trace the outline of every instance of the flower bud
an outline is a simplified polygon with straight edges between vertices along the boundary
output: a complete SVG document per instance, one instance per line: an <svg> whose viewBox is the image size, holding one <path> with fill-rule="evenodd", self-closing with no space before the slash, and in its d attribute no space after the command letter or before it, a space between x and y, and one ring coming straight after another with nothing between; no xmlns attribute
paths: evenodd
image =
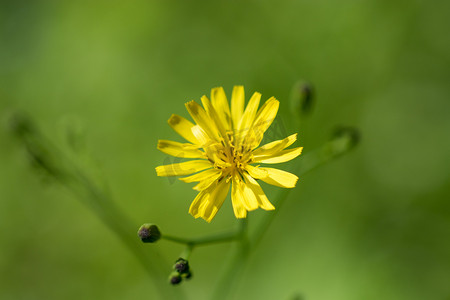
<svg viewBox="0 0 450 300"><path fill-rule="evenodd" d="M147 223L141 226L138 231L138 235L142 241L142 242L147 243L153 243L160 239L161 235L161 234L157 226L153 224Z"/></svg>
<svg viewBox="0 0 450 300"><path fill-rule="evenodd" d="M306 115L310 113L313 105L314 95L314 91L313 86L309 83L300 81L295 84L292 90L291 95L291 103L293 111L298 114L302 115Z"/></svg>
<svg viewBox="0 0 450 300"><path fill-rule="evenodd" d="M182 280L182 279L181 275L177 272L172 272L169 277L169 282L173 285L178 285Z"/></svg>
<svg viewBox="0 0 450 300"><path fill-rule="evenodd" d="M356 128L348 126L341 126L336 128L333 134L334 138L340 138L345 139L347 148L350 149L354 147L359 143L361 138L360 133Z"/></svg>
<svg viewBox="0 0 450 300"><path fill-rule="evenodd" d="M182 258L180 258L175 262L174 269L175 270L182 274L187 274L189 271L189 265L188 261Z"/></svg>

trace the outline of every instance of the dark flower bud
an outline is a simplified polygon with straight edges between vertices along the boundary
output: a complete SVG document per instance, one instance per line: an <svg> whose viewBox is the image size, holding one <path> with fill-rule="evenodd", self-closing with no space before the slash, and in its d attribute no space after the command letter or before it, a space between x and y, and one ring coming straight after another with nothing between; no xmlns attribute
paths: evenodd
<svg viewBox="0 0 450 300"><path fill-rule="evenodd" d="M147 243L153 243L160 239L161 235L161 234L157 226L153 224L147 223L148 224L144 224L139 228L138 233L138 235L142 241L142 242Z"/></svg>
<svg viewBox="0 0 450 300"><path fill-rule="evenodd" d="M182 258L180 258L175 262L174 269L175 270L179 272L179 273L184 274L189 272L189 265L188 261Z"/></svg>
<svg viewBox="0 0 450 300"><path fill-rule="evenodd" d="M169 277L169 282L173 285L178 285L182 280L182 279L181 275L177 272L172 272L170 276Z"/></svg>

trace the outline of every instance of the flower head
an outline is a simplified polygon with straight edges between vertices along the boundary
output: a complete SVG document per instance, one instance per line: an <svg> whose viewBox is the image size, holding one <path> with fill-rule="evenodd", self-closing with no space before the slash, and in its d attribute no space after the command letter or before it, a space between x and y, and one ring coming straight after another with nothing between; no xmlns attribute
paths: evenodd
<svg viewBox="0 0 450 300"><path fill-rule="evenodd" d="M178 115L172 115L168 121L169 125L189 143L182 143L164 140L159 140L157 148L161 151L172 156L193 159L185 162L156 167L157 176L190 176L179 178L186 183L199 182L193 188L199 192L190 207L189 212L196 218L201 217L210 223L222 205L231 187L231 197L234 213L237 218L246 218L247 212L260 208L267 210L275 209L268 199L258 183L258 179L272 185L288 188L293 188L298 180L297 176L288 172L273 168L262 167L258 164L270 164L286 162L301 154L302 147L286 149L296 141L296 134L291 135L282 140L275 141L259 147L265 132L273 122L278 111L279 101L272 97L265 102L258 111L261 95L258 91L253 94L244 110L245 99L243 86L235 86L232 93L230 109L223 87L213 88L211 92L211 100L204 95L201 99L203 107L194 101L186 102L186 108L196 124Z"/></svg>

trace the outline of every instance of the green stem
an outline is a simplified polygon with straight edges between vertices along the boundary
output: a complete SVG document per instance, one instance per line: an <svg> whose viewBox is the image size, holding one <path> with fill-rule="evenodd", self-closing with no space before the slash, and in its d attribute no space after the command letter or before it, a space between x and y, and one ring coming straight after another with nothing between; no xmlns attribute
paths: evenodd
<svg viewBox="0 0 450 300"><path fill-rule="evenodd" d="M240 251L241 252L245 254L248 253L249 249L248 227L248 216L247 218L241 219L239 221L239 237L240 245L239 243Z"/></svg>
<svg viewBox="0 0 450 300"><path fill-rule="evenodd" d="M266 231L290 193L292 189L283 189L278 195L274 202L277 209L272 213L266 215L258 225L254 235L253 239L249 241L245 247L243 246L248 235L243 235L240 249L235 254L228 266L223 278L219 283L212 299L229 299L229 294L234 291L245 266L248 261L249 250L253 250L257 247ZM328 142L318 149L305 155L299 162L295 169L295 173L301 176L330 161L338 157L352 149L356 145L357 139L357 132L352 129L347 129L342 131L335 138ZM246 224L243 225L246 229Z"/></svg>
<svg viewBox="0 0 450 300"><path fill-rule="evenodd" d="M182 258L188 261L192 252L192 251L194 247L193 245L189 244L185 247L185 248L180 256Z"/></svg>
<svg viewBox="0 0 450 300"><path fill-rule="evenodd" d="M162 234L161 238L170 241L177 243L195 246L202 246L210 244L217 243L227 242L235 240L239 237L240 232L232 231L234 232L226 232L198 238L196 239L189 239L170 235Z"/></svg>
<svg viewBox="0 0 450 300"><path fill-rule="evenodd" d="M10 121L11 129L13 134L27 151L32 163L36 168L46 173L48 177L53 179L71 192L83 203L108 227L116 234L119 239L135 256L141 263L144 268L152 279L155 286L155 291L164 299L184 299L185 297L180 290L171 288L164 279L165 275L166 265L162 256L156 248L149 251L139 244L138 240L134 235L135 227L130 221L118 208L107 194L103 191L91 180L71 161L37 130L31 119L22 114L14 114Z"/></svg>
<svg viewBox="0 0 450 300"><path fill-rule="evenodd" d="M227 266L223 274L222 278L219 282L212 299L216 300L227 299L230 292L235 289L237 282L232 278L238 277L243 270L243 266L245 265L245 261L248 256L249 252L248 233L248 219L247 218L243 219L239 219L239 230L238 228L239 241L238 248L235 250L226 266Z"/></svg>
<svg viewBox="0 0 450 300"><path fill-rule="evenodd" d="M300 177L328 162L338 157L351 150L355 146L358 141L357 132L353 129L346 129L340 132L339 135L316 150L306 154L299 162L293 172L299 175ZM253 240L250 247L254 248L258 245L271 223L288 197L292 190L293 189L282 189L279 193L275 201L274 202L277 209L270 214L266 214L261 222L258 226L256 231L253 236Z"/></svg>

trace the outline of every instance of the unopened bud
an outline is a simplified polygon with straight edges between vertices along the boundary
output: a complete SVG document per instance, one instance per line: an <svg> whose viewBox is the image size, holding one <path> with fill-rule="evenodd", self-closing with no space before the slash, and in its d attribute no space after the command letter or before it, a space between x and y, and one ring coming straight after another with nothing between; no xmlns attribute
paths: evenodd
<svg viewBox="0 0 450 300"><path fill-rule="evenodd" d="M157 226L153 224L147 223L148 224L144 224L139 228L138 233L138 235L142 241L142 242L147 243L153 243L160 239L161 235L161 234Z"/></svg>
<svg viewBox="0 0 450 300"><path fill-rule="evenodd" d="M172 272L170 276L169 277L169 281L172 285L176 285L180 283L182 281L182 277L181 277L180 273L176 272Z"/></svg>
<svg viewBox="0 0 450 300"><path fill-rule="evenodd" d="M361 138L360 133L357 129L353 127L342 126L335 129L333 136L339 138L345 138L348 146L346 146L350 149L356 146L359 142Z"/></svg>
<svg viewBox="0 0 450 300"><path fill-rule="evenodd" d="M175 270L179 272L179 273L184 274L189 272L189 265L188 261L182 258L180 258L175 262L174 269Z"/></svg>
<svg viewBox="0 0 450 300"><path fill-rule="evenodd" d="M298 113L302 115L306 115L310 113L313 105L314 95L314 90L313 86L309 83L300 81L295 84L291 93L292 108L294 112Z"/></svg>

